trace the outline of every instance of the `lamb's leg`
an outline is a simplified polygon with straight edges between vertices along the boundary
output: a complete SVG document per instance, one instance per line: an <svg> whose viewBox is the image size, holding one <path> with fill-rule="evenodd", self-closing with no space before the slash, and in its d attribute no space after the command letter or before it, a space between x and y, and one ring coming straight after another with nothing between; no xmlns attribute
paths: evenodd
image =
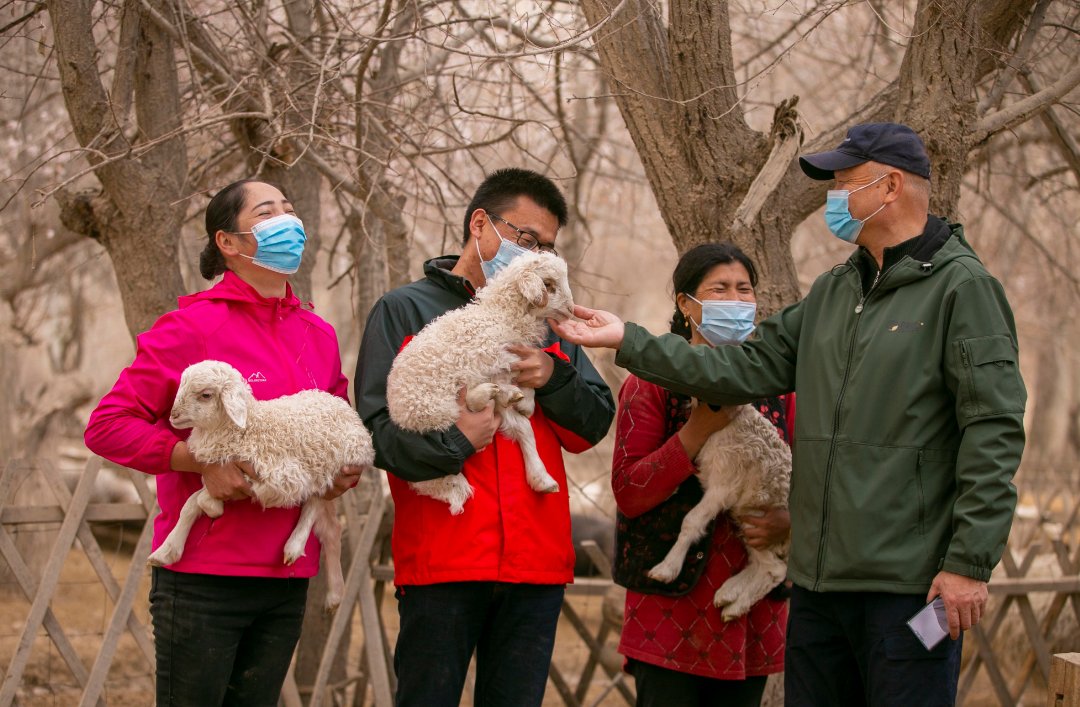
<svg viewBox="0 0 1080 707"><path fill-rule="evenodd" d="M217 501L218 505L223 505L220 501L212 498L207 490L204 488L189 497L182 508L177 523L167 536L163 542L147 559L149 564L155 566L166 566L177 562L182 556L186 541L194 523L204 510L206 506L215 507L210 501ZM221 510L216 515L221 516Z"/></svg>
<svg viewBox="0 0 1080 707"><path fill-rule="evenodd" d="M321 498L314 496L304 502L298 522L286 543L284 549L284 561L286 565L292 565L296 560L305 555L304 551L315 522Z"/></svg>
<svg viewBox="0 0 1080 707"><path fill-rule="evenodd" d="M315 518L314 531L321 543L324 554L324 570L327 574L327 586L326 607L328 611L335 611L341 602L344 588L344 581L341 564L341 526L338 520L333 501L319 499Z"/></svg>
<svg viewBox="0 0 1080 707"><path fill-rule="evenodd" d="M467 409L473 412L477 412L483 410L491 401L496 399L500 391L500 386L494 383L483 383L470 388L466 393L465 400Z"/></svg>
<svg viewBox="0 0 1080 707"><path fill-rule="evenodd" d="M748 564L743 570L729 578L717 591L714 596L714 606L723 607L722 616L726 622L744 615L774 587L782 581L786 574L786 562L778 556L775 547L763 550L747 547L748 555Z"/></svg>
<svg viewBox="0 0 1080 707"><path fill-rule="evenodd" d="M504 412L502 424L500 429L510 438L516 441L522 450L527 482L532 489L540 493L558 493L559 485L548 473L538 453L532 428L529 420L518 413L515 408L511 407Z"/></svg>
<svg viewBox="0 0 1080 707"><path fill-rule="evenodd" d="M504 385L497 386L497 391L495 396L496 404L502 409L513 407L525 417L531 417L533 410L533 400L534 396L531 389L522 389L514 385Z"/></svg>
<svg viewBox="0 0 1080 707"><path fill-rule="evenodd" d="M451 474L437 479L418 482L409 482L410 487L417 493L448 503L452 515L458 515L463 512L464 504L474 493L474 489L463 474Z"/></svg>
<svg viewBox="0 0 1080 707"><path fill-rule="evenodd" d="M673 581L679 574L690 546L704 535L711 520L730 506L730 500L724 490L715 487L707 489L701 501L685 515L676 542L664 559L647 573L649 578L666 583Z"/></svg>

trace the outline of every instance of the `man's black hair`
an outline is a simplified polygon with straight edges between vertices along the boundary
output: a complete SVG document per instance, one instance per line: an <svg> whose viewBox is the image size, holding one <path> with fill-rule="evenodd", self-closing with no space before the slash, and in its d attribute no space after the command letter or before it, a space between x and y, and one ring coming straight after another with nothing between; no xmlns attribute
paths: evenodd
<svg viewBox="0 0 1080 707"><path fill-rule="evenodd" d="M534 171L517 168L504 168L491 173L478 187L466 211L464 222L463 246L467 244L470 233L469 225L473 214L477 209L482 209L486 212L501 215L501 211L512 206L518 197L525 196L556 217L560 228L566 225L568 217L568 211L565 199L558 187L548 178Z"/></svg>

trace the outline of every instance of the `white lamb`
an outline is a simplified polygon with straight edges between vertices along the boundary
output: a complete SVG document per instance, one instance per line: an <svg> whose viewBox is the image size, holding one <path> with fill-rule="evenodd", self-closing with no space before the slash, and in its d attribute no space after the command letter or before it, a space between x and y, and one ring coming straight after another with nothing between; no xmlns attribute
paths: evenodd
<svg viewBox="0 0 1080 707"><path fill-rule="evenodd" d="M250 462L255 474L250 483L256 499L264 508L303 506L300 517L284 548L284 563L291 565L302 555L312 529L325 549L328 578L327 609L334 610L340 603L344 586L340 560L341 530L332 502L321 499L343 466L354 465L370 470L374 457L370 435L346 400L319 390L308 390L266 401L257 401L240 372L227 363L209 360L191 365L183 372L169 420L176 429L193 428L187 444L194 458L201 463ZM221 516L225 506L204 488L186 500L176 525L158 549L147 558L152 565L168 565L180 560L191 527L202 511L212 518Z"/></svg>
<svg viewBox="0 0 1080 707"><path fill-rule="evenodd" d="M475 300L428 323L396 357L387 381L387 398L390 417L401 428L420 433L449 430L459 416L458 394L465 387L467 406L472 411L482 410L492 399L503 414L500 431L518 443L523 453L527 483L538 493L556 493L560 485L550 476L538 454L529 418L534 412L534 389L514 386L510 365L520 359L506 349L513 345L539 346L548 332L546 319L564 320L572 316L573 304L565 262L556 256L540 252L521 255L477 292ZM455 474L428 481L410 483L415 492L447 502L453 515L460 514L473 489L463 474Z"/></svg>
<svg viewBox="0 0 1080 707"><path fill-rule="evenodd" d="M737 516L760 507L787 507L791 470L791 453L774 426L752 407L745 404L736 409L735 416L728 425L708 438L695 459L704 495L700 502L687 513L675 544L663 561L647 572L650 578L663 582L671 582L678 576L690 546L704 535L710 521L722 512L731 511ZM748 561L745 568L725 581L714 595L714 606L723 607L723 620L729 621L743 615L785 577L789 541L763 550L747 547Z"/></svg>

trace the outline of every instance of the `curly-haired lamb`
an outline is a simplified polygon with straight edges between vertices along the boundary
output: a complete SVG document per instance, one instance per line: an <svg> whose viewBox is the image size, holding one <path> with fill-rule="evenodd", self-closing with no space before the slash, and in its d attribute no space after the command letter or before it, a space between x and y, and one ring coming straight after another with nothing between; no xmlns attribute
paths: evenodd
<svg viewBox="0 0 1080 707"><path fill-rule="evenodd" d="M537 451L529 418L534 410L534 390L515 386L510 366L519 359L506 348L513 345L539 346L548 332L547 318L562 320L572 317L573 305L565 261L553 255L540 252L521 255L479 290L473 302L445 314L427 324L396 357L387 381L388 411L393 422L404 429L421 433L450 429L459 416L458 392L466 389L466 406L472 411L483 409L492 399L503 413L500 431L518 443L523 453L527 480L531 488L542 493L557 493L559 485L548 473ZM434 480L409 483L415 492L448 502L452 514L459 515L474 489L462 474L453 474Z"/></svg>
<svg viewBox="0 0 1080 707"><path fill-rule="evenodd" d="M248 461L256 476L250 480L255 498L264 508L302 506L300 517L284 548L284 562L291 565L302 555L312 529L325 549L328 578L327 609L339 606L344 586L340 557L341 529L332 503L320 497L331 488L338 471L347 464L370 470L374 457L370 435L348 402L322 390L307 390L270 400L258 401L239 371L226 362L208 360L191 365L183 372L169 420L176 429L193 428L187 444L194 458L201 463L220 464L232 461ZM177 525L148 559L154 565L170 565L181 558L189 531L202 510L213 519L224 513L223 501L212 497L205 488L192 495L183 506Z"/></svg>
<svg viewBox="0 0 1080 707"><path fill-rule="evenodd" d="M722 512L731 511L737 516L756 508L769 507L787 507L791 472L791 452L775 427L750 405L737 407L729 424L709 437L694 460L699 471L697 477L704 490L704 497L686 516L675 544L663 561L648 571L648 577L663 582L672 582L678 575L690 546L704 535L710 521ZM788 542L762 550L747 546L748 560L745 568L728 579L714 594L714 605L723 608L722 615L725 622L741 616L785 578Z"/></svg>

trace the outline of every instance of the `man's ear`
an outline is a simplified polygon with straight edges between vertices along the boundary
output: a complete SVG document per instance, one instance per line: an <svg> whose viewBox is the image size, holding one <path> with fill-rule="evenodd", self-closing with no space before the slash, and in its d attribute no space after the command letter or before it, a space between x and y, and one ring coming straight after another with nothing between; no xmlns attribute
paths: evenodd
<svg viewBox="0 0 1080 707"><path fill-rule="evenodd" d="M894 170L889 173L887 177L887 190L883 201L887 204L899 198L902 194L907 186L905 176L903 172Z"/></svg>
<svg viewBox="0 0 1080 707"><path fill-rule="evenodd" d="M488 217L485 210L481 208L478 208L473 211L469 221L469 233L472 238L479 240L483 226L487 223Z"/></svg>
<svg viewBox="0 0 1080 707"><path fill-rule="evenodd" d="M525 300L530 304L531 308L536 309L546 307L548 300L548 294L541 277L535 273L527 271L521 275L517 284L519 291Z"/></svg>

